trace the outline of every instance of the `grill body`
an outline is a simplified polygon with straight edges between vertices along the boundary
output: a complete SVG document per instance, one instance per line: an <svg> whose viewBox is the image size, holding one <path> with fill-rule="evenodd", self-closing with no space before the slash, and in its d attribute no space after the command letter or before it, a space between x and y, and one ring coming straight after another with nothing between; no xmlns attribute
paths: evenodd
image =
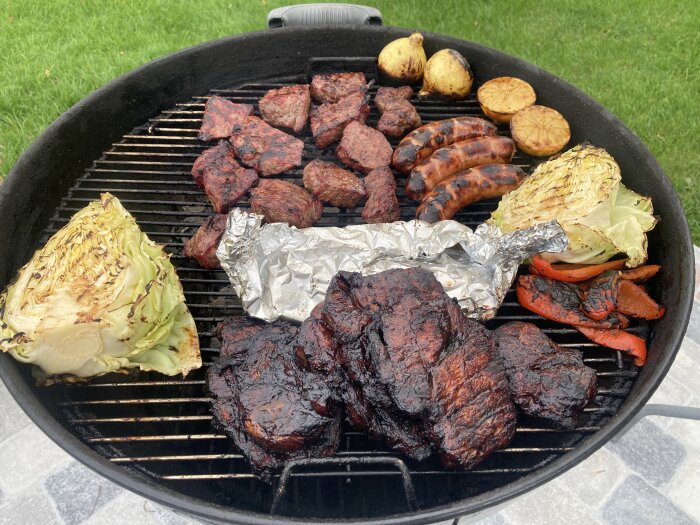
<svg viewBox="0 0 700 525"><path fill-rule="evenodd" d="M664 266L652 292L667 308L666 317L653 325L635 325L636 334L650 336L649 363L640 371L620 356L583 341L575 332L528 315L510 293L491 327L512 319L533 320L559 343L583 348L587 364L598 371L599 391L594 403L585 409L584 425L575 431L554 431L522 416L514 442L468 473L443 471L437 463L410 464L368 436L346 427L338 456L329 460L292 462L271 487L254 478L231 442L211 429L202 369L184 381L150 374L102 378L88 385L35 389L28 368L0 355L0 373L13 394L38 425L69 452L94 469L130 489L169 506L209 520L257 523L301 519L368 519L388 523L429 522L483 510L533 488L571 467L604 443L640 409L667 372L684 333L692 302L693 265L692 244L681 206L666 176L640 141L611 114L575 88L529 64L471 43L426 33L427 54L449 46L466 56L474 69L477 85L494 76L508 75L522 77L535 87L539 103L557 108L572 124L572 144L587 140L608 150L620 164L626 186L652 197L661 221L650 237L650 260ZM189 175L192 162L207 145L195 139L206 95L217 94L239 102L255 103L266 90L286 83L305 82L315 71L362 70L373 77L375 56L387 42L410 32L384 27L283 29L243 35L206 44L160 59L120 78L91 95L70 110L30 146L0 190L0 282L3 286L37 246L101 191L112 191L135 216L142 229L172 254L200 333L205 364L215 358L218 342L210 335L215 322L242 312L223 272L204 271L181 256L182 245L212 209ZM424 102L417 105L425 122L458 115L481 114L473 97L462 103ZM497 202L489 201L467 208L455 218L472 227L484 221ZM359 223L359 210L326 209L318 226ZM304 159L333 157L332 150L319 152L306 135ZM415 206L402 199L402 220L413 218ZM513 161L530 170L537 160L519 154ZM284 176L294 181L301 177L301 168ZM374 106L370 126L378 116Z"/></svg>

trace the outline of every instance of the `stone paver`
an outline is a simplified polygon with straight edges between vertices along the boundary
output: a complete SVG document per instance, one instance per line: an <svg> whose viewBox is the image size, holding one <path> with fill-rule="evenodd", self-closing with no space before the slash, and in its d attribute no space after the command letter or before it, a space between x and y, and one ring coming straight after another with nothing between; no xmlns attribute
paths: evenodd
<svg viewBox="0 0 700 525"><path fill-rule="evenodd" d="M616 453L629 467L655 486L661 485L669 481L674 475L677 469L686 456L685 448L676 438L664 431L657 425L647 419L642 419L633 427L618 441L608 444L609 449Z"/></svg>
<svg viewBox="0 0 700 525"><path fill-rule="evenodd" d="M618 525L657 525L662 524L685 525L693 525L695 521L679 509L670 501L640 477L632 474L612 493L602 509L602 516L606 523Z"/></svg>
<svg viewBox="0 0 700 525"><path fill-rule="evenodd" d="M518 499L504 510L505 516L512 524L558 525L565 524L587 524L592 525L600 523L592 514L590 510L580 499L571 497L568 492L559 485L556 479L537 489L532 493L522 498Z"/></svg>
<svg viewBox="0 0 700 525"><path fill-rule="evenodd" d="M118 495L125 493L123 489L99 476L80 464L72 463L48 477L44 484L49 495L52 499L64 523L71 525L81 523Z"/></svg>
<svg viewBox="0 0 700 525"><path fill-rule="evenodd" d="M63 523L52 504L41 483L36 483L26 488L21 492L17 493L0 504L0 525L50 525Z"/></svg>
<svg viewBox="0 0 700 525"><path fill-rule="evenodd" d="M597 508L608 496L615 487L628 475L629 471L625 464L612 452L607 447L603 447L597 451L589 458L558 478L559 483L572 497L580 499L591 508Z"/></svg>

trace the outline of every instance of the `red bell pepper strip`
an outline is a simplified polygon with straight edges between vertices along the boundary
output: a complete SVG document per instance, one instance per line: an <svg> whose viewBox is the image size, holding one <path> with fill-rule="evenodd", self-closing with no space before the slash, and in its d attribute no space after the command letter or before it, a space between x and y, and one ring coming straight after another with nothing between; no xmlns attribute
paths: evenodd
<svg viewBox="0 0 700 525"><path fill-rule="evenodd" d="M557 281L574 283L584 281L593 278L607 270L618 270L623 269L626 259L611 261L605 263L592 265L566 264L552 264L539 255L532 257L532 263L531 267L535 270L536 274L544 276Z"/></svg>
<svg viewBox="0 0 700 525"><path fill-rule="evenodd" d="M621 272L621 278L637 283L641 283L645 282L655 275L662 267L659 265L644 265L636 268L625 270Z"/></svg>
<svg viewBox="0 0 700 525"><path fill-rule="evenodd" d="M596 343L606 347L626 352L634 357L634 363L638 366L643 366L646 361L647 350L645 340L638 337L623 330L615 329L608 330L577 326L577 329L587 338Z"/></svg>
<svg viewBox="0 0 700 525"><path fill-rule="evenodd" d="M556 281L535 275L524 275L519 277L516 289L516 293L519 303L525 308L547 319L558 322L578 326L606 329L626 327L628 322L624 316L618 315L612 315L603 320L593 320L584 315L580 310L580 292L575 285Z"/></svg>

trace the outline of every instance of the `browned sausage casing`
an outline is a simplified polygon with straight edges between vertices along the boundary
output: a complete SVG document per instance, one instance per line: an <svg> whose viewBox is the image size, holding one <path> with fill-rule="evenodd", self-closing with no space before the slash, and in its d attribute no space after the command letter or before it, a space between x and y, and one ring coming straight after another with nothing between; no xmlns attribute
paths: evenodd
<svg viewBox="0 0 700 525"><path fill-rule="evenodd" d="M497 137L480 137L457 143L438 150L430 157L413 169L409 177L406 189L406 195L413 200L420 200L441 182L467 169L477 166L489 164L505 164L511 160L515 152L515 143L508 137L495 136Z"/></svg>
<svg viewBox="0 0 700 525"><path fill-rule="evenodd" d="M392 159L392 167L401 173L407 173L438 149L452 144L480 136L495 136L499 132L494 124L484 119L473 117L458 117L449 119L432 122L416 129L404 137L394 151Z"/></svg>
<svg viewBox="0 0 700 525"><path fill-rule="evenodd" d="M428 194L418 207L417 212L417 218L431 223L452 218L460 208L484 199L499 197L519 186L525 178L525 174L521 168L508 164L490 164L470 169L436 186L432 192Z"/></svg>

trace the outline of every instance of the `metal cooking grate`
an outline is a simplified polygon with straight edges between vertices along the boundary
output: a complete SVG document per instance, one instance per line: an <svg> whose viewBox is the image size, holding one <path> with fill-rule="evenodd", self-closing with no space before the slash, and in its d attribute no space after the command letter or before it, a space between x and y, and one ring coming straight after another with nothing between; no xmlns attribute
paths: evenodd
<svg viewBox="0 0 700 525"><path fill-rule="evenodd" d="M185 380L144 373L129 376L111 375L82 386L57 386L37 391L63 424L98 452L123 468L138 472L184 494L242 510L311 517L370 517L442 505L506 485L564 455L608 421L623 403L637 375L637 368L626 358L586 341L577 331L548 322L520 308L511 290L496 318L487 324L492 328L510 319L533 321L559 344L584 349L584 361L597 370L599 386L596 401L585 408L582 424L575 432L552 429L521 415L514 441L469 472L446 472L433 460L417 463L406 460L366 434L345 428L339 453L331 459L292 462L271 487L254 477L233 442L212 430L203 371L216 357L220 343L211 335L214 325L228 316L242 314L240 303L230 289L225 272L205 270L181 255L183 244L205 217L213 213L204 193L196 186L190 174L192 163L203 150L215 143L203 143L196 138L207 95L177 105L124 136L79 178L56 210L42 243L77 211L105 191L113 193L135 217L142 230L171 254L199 330L204 366ZM473 96L461 103L413 101L425 122L461 115L483 116ZM236 89L215 89L210 92L234 101L254 104L269 89L307 80L301 76L280 82L249 84ZM361 223L361 208L345 210L326 206L318 226ZM497 202L493 200L475 204L459 212L455 218L472 227L487 219ZM307 130L304 136L304 164L314 158L335 159L332 147L322 152L316 149ZM415 205L403 197L404 177L398 177L402 220L414 218ZM518 152L512 162L530 171L538 160ZM283 178L300 183L302 168L287 173ZM638 324L630 330L645 338L646 325ZM379 114L373 105L368 125L375 125ZM501 126L501 134L509 135L508 126ZM239 205L249 206L246 198Z"/></svg>

